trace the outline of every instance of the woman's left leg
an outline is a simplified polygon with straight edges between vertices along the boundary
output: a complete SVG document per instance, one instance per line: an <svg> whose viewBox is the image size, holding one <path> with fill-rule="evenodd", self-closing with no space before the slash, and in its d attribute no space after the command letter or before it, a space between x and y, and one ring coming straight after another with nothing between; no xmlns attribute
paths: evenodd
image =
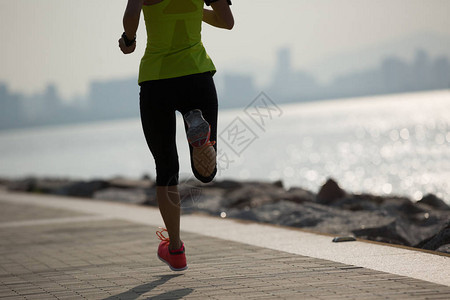
<svg viewBox="0 0 450 300"><path fill-rule="evenodd" d="M182 243L180 237L180 197L178 191L177 184L172 186L156 186L156 196L158 204L159 209L170 238L170 242L169 247L170 250L180 249Z"/></svg>
<svg viewBox="0 0 450 300"><path fill-rule="evenodd" d="M159 208L170 238L169 250L179 249L181 245L180 234L180 199L177 188L179 167L177 150L175 140L176 132L176 119L175 110L171 102L173 97L169 93L171 86L171 80L159 80L141 83L140 101L141 120L145 137L150 150L154 158L156 167L156 196Z"/></svg>

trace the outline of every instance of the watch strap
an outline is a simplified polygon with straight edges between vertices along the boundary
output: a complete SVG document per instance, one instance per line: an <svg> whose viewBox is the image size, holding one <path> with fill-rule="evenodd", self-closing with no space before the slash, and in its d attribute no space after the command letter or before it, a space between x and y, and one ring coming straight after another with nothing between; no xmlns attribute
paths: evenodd
<svg viewBox="0 0 450 300"><path fill-rule="evenodd" d="M135 37L131 40L128 38L125 32L123 32L122 37L124 40L126 46L129 47L134 44L135 40L136 42L136 37Z"/></svg>
<svg viewBox="0 0 450 300"><path fill-rule="evenodd" d="M208 6L212 5L210 4L215 2L219 0L204 0L205 4ZM227 3L230 5L232 5L231 0L227 0Z"/></svg>

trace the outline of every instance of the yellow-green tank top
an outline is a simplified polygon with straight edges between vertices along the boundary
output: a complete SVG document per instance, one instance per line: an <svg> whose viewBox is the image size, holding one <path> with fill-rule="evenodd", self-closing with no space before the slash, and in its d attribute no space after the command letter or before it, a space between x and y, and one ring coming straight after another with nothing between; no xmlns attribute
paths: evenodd
<svg viewBox="0 0 450 300"><path fill-rule="evenodd" d="M216 69L212 61L208 55L201 41L201 31L204 0L164 0L154 5L145 5L145 1L142 9L144 15L147 33L147 44L145 53L141 60L139 72L139 83L150 80L154 80L178 77L193 74L201 73L210 71L214 73Z"/></svg>

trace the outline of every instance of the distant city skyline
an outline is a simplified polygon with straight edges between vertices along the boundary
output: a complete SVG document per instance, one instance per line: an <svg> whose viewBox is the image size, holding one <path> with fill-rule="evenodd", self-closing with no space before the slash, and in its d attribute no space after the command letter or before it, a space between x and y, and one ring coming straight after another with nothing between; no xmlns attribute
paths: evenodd
<svg viewBox="0 0 450 300"><path fill-rule="evenodd" d="M417 50L413 61L407 61L394 56L387 56L374 67L345 74L335 77L330 83L323 83L316 79L314 75L294 67L290 48L280 48L277 54L277 62L275 70L271 73L271 80L266 86L258 87L252 75L228 72L224 74L217 82L217 87L219 94L219 105L220 109L244 107L262 91L266 93L279 104L351 97L359 97L364 96L450 88L450 59L446 56L431 57L425 50ZM139 90L135 76L123 79L99 81L90 83L89 93L85 96L68 103L63 100L56 85L52 84L48 85L44 91L29 96L11 91L5 83L0 82L0 129L46 125L87 122L115 119L138 117L139 113L138 101L139 95Z"/></svg>
<svg viewBox="0 0 450 300"><path fill-rule="evenodd" d="M203 28L203 41L218 69L218 75L230 72L253 76L257 87L264 86L269 82L276 63L275 54L279 48L286 47L292 49L292 66L312 74L318 81L331 80L337 75L376 66L383 53L398 55L400 59L412 59L415 49L406 50L401 46L406 38L418 41L414 46L424 49L433 57L439 54L449 55L450 47L450 0L381 0L377 1L361 0L336 1L332 0L286 0L282 2L262 0L256 5L250 1L235 0L232 7L237 23L232 31L219 30L205 24ZM142 19L138 33L138 46L135 54L125 56L118 49L117 40L122 32L122 17L126 1L93 1L81 0L76 2L55 0L15 0L0 2L0 32L4 42L0 51L0 81L5 82L10 90L28 95L44 92L47 85L54 84L63 100L67 101L87 96L91 82L122 79L136 76L146 41Z"/></svg>
<svg viewBox="0 0 450 300"><path fill-rule="evenodd" d="M251 75L236 74L230 73L224 75L219 88L222 96L223 106L244 107L256 94L261 89L275 99L281 103L292 102L299 102L330 99L376 95L438 89L450 89L450 57L442 55L431 57L425 50L417 49L412 60L408 61L393 55L386 55L377 65L368 68L342 74L325 83L320 81L312 73L293 67L291 52L288 48L283 48L278 51L277 64L271 75L271 80L266 86L258 87Z"/></svg>

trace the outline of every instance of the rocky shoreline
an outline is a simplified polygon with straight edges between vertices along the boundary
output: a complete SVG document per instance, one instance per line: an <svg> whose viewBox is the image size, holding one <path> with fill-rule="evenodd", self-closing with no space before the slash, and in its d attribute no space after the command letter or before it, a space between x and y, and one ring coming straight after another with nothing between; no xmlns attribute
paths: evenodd
<svg viewBox="0 0 450 300"><path fill-rule="evenodd" d="M446 253L450 253L450 207L441 199L431 194L424 196L422 200L415 202L406 197L392 196L381 196L366 194L355 194L342 190L334 179L330 179L315 193L298 187L285 189L281 181L273 182L223 180L207 184L202 184L194 180L184 180L179 187L183 214L203 213L224 218L234 218L301 228L317 232L332 234L338 236L350 236ZM11 191L42 193L89 198L93 199L124 202L156 206L155 183L148 176L138 180L119 178L104 180L79 181L67 179L29 178L13 180L0 179L0 185Z"/></svg>

